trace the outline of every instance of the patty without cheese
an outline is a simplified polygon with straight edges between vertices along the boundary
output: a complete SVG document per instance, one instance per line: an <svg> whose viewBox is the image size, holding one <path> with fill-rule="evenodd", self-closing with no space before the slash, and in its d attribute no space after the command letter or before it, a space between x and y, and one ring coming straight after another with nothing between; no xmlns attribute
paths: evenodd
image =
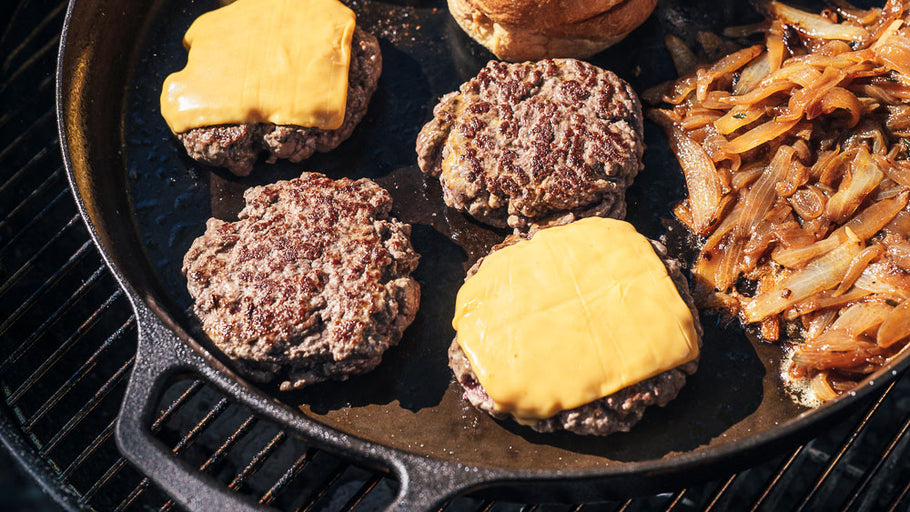
<svg viewBox="0 0 910 512"><path fill-rule="evenodd" d="M399 341L403 332L416 316L421 290L410 274L417 266L419 257L410 244L410 225L390 217L391 195L371 180L332 180L318 173L304 173L300 178L248 189L244 195L246 204L235 223L212 218L207 222L205 234L195 240L184 258L183 267L190 295L195 299L195 312L212 341L235 361L241 372L258 381L268 381L280 376L282 390L297 388L328 379L345 380L348 375L369 371L378 365L385 350Z"/></svg>
<svg viewBox="0 0 910 512"><path fill-rule="evenodd" d="M604 436L619 431L629 431L631 427L640 421L647 407L653 405L664 406L676 397L686 380L686 376L694 374L698 367L698 358L582 406L560 412L553 416L529 425L533 430L544 433L565 430L580 434ZM482 387L456 337L448 350L449 364L457 380L464 389L464 398L478 409L500 420L508 418L509 414L496 412L493 401ZM686 280L681 271L680 262L667 256L666 248L660 243L652 240L651 244L666 268L681 297L693 315L699 348L701 347L703 331L698 320L698 314ZM493 252L532 237L533 234L509 235L503 243L494 247ZM466 280L477 273L485 259L481 258L468 272Z"/></svg>
<svg viewBox="0 0 910 512"><path fill-rule="evenodd" d="M492 61L457 91L445 95L434 109L433 118L420 132L416 144L419 168L425 173L440 179L446 204L490 225L526 231L533 225L543 226L593 216L621 219L625 216L625 191L642 167L643 143L641 105L632 88L613 73L573 58L508 64Z"/></svg>
<svg viewBox="0 0 910 512"><path fill-rule="evenodd" d="M266 152L268 163L274 163L278 159L287 159L294 163L308 158L316 152L328 152L350 137L354 129L366 113L369 101L377 87L382 68L382 59L377 38L357 27L353 34L345 115L341 127L331 130L267 123L218 125L192 129L177 135L191 158L213 166L225 167L238 176L248 176L261 153Z"/></svg>

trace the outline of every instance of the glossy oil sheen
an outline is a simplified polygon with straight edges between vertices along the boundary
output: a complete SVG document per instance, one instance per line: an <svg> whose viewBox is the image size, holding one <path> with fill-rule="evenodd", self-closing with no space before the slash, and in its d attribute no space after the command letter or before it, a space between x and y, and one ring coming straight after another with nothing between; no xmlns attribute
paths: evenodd
<svg viewBox="0 0 910 512"><path fill-rule="evenodd" d="M140 2L79 0L69 22L59 80L59 116L70 176L98 243L140 311L151 311L196 350L215 352L188 313L191 303L179 268L182 256L210 216L231 220L242 207L242 192L251 186L294 177L304 170L324 172L333 177L371 177L390 191L395 201L394 214L413 225L413 245L423 258L415 275L424 291L420 312L398 347L389 350L377 371L339 383L324 383L298 392L280 393L275 386L239 382L227 392L241 400L254 400L256 387L320 423L318 428L288 419L271 401L255 398L254 408L290 424L298 433L316 432L324 444L389 461L413 455L449 479L463 473L464 485L509 480L498 488L531 499L566 500L649 492L743 467L825 427L825 421L855 405L857 397L847 395L814 412L798 407L783 392L779 377L780 348L749 339L737 325L723 326L711 315L702 315L705 335L699 371L667 408L650 410L632 432L596 438L568 434L542 435L511 422L498 422L468 406L446 365L446 350L454 334L450 324L457 291L469 266L505 236L444 207L438 182L423 177L415 165L414 138L439 98L478 72L491 56L469 40L448 16L443 2L350 2L362 27L380 37L385 69L367 115L350 139L332 152L298 164L259 164L248 179L197 164L186 156L161 117L157 101L164 78L186 63L180 38L195 17L220 5L213 0ZM654 15L626 40L591 61L614 70L640 91L674 75L662 38L668 30L694 41L695 30L756 21L746 1L664 1ZM685 182L659 128L646 123L645 169L628 192L629 220L647 237L660 237L672 205L683 196ZM877 373L856 394L862 398L908 365L906 357ZM686 236L679 226L668 222L670 249L686 256ZM140 330L164 343L175 343L154 329ZM221 365L206 355L207 366Z"/></svg>

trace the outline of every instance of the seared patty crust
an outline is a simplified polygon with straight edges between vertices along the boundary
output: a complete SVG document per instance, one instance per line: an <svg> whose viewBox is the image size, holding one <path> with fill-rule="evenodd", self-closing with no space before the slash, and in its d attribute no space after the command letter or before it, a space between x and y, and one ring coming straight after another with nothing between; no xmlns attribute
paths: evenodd
<svg viewBox="0 0 910 512"><path fill-rule="evenodd" d="M548 225L590 216L605 216L621 219L625 216L624 193L642 167L643 142L641 105L632 88L611 72L575 59L555 59L536 62L510 63L491 61L475 77L442 98L433 111L433 119L420 131L416 145L419 167L425 173L440 179L446 204L490 225L526 231L533 225Z"/></svg>
<svg viewBox="0 0 910 512"><path fill-rule="evenodd" d="M343 123L338 129L328 130L290 125L277 125L270 123L234 124L202 127L189 130L177 135L191 158L213 166L225 167L238 176L248 176L261 152L267 153L267 162L273 163L279 158L298 162L310 157L315 151L328 152L350 137L354 129L366 113L369 101L377 87L382 68L382 61L378 39L357 26L353 34L346 107Z"/></svg>
<svg viewBox="0 0 910 512"><path fill-rule="evenodd" d="M241 372L258 381L268 381L280 376L282 390L297 388L328 379L344 380L351 374L366 372L378 365L385 350L399 341L405 328L415 319L421 293L418 284L410 275L420 259L410 244L410 225L390 217L391 195L371 180L330 179L317 173L304 173L300 178L248 189L244 195L246 203L235 223L210 218L205 233L194 241L184 259L182 270L187 279L189 292L195 301L194 310L211 340L236 363Z"/></svg>
<svg viewBox="0 0 910 512"><path fill-rule="evenodd" d="M646 408L652 405L664 406L675 398L685 383L687 375L694 374L698 367L698 358L620 390L608 396L569 410L562 411L553 416L529 425L533 430L544 433L565 430L580 434L604 436L618 431L629 431L642 417ZM509 414L495 411L493 402L479 382L456 337L448 350L449 362L457 381L464 387L464 398L477 408L500 420L508 418ZM667 257L666 247L652 239L651 244L667 268L669 276L692 313L700 348L703 334L696 308L685 278L681 272L681 262ZM501 244L493 248L494 251L531 237L524 234L510 236ZM480 259L469 271L466 280L477 273L484 259Z"/></svg>

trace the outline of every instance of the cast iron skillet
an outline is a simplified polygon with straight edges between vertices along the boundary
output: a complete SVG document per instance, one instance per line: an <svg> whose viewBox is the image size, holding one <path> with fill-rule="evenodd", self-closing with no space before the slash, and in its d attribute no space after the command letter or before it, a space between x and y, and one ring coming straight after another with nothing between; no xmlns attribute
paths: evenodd
<svg viewBox="0 0 910 512"><path fill-rule="evenodd" d="M176 375L190 374L203 379L243 405L319 447L393 473L401 483L393 509L425 510L460 492L479 492L491 497L539 501L596 500L657 492L742 468L816 433L909 365L908 357L893 361L852 392L814 411L795 406L778 383L780 349L748 338L740 328L719 326L713 316L702 317L707 334L700 369L669 407L651 410L633 432L597 438L565 434L545 435L477 413L463 401L446 365L446 349L454 334L450 325L455 294L468 267L506 234L486 228L444 207L437 182L424 179L415 166L414 139L438 98L475 74L490 55L466 38L450 19L442 1L353 2L360 24L381 38L384 72L368 114L351 139L332 152L299 164L258 165L252 176L243 180L188 160L159 115L158 99L163 78L185 64L181 36L195 16L218 6L216 0L71 0L61 43L57 79L57 106L61 143L69 179L84 218L102 254L132 302L139 325L139 348L115 433L123 454L189 510L238 510L237 496L176 459L149 432L150 418L166 383ZM281 393L272 385L253 385L235 374L187 313L192 305L179 272L182 256L209 216L232 220L242 206L241 192L250 186L294 177L304 170L319 170L333 177L373 177L393 194L396 216L413 224L413 244L423 257L416 275L424 294L418 318L376 371L341 383L324 383L299 392ZM639 90L674 76L661 39L668 30L693 41L695 30L754 21L757 16L741 1L664 1L649 21L624 42L594 59L595 63L615 70ZM646 169L629 192L629 220L652 239L668 231L662 222L685 191L678 167L658 128L647 125ZM671 249L685 238L670 232Z"/></svg>

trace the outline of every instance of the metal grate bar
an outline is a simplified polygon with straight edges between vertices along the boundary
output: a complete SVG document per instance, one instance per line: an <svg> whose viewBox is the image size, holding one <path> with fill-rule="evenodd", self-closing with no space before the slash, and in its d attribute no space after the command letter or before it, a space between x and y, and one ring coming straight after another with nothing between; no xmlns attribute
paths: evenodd
<svg viewBox="0 0 910 512"><path fill-rule="evenodd" d="M229 404L229 402L226 398L222 398L206 415L203 419L198 422L177 444L172 450L176 454L181 453L186 447L190 446L201 433L207 428L225 411Z"/></svg>
<svg viewBox="0 0 910 512"><path fill-rule="evenodd" d="M907 496L910 492L910 482L909 480L905 486L893 502L891 506L889 507L888 512L896 512L899 510L907 510L901 507L902 502Z"/></svg>
<svg viewBox="0 0 910 512"><path fill-rule="evenodd" d="M40 297L69 273L78 261L87 253L92 244L87 240L74 254L36 289L0 326L0 337L26 312L27 312ZM97 275L91 275L90 280L94 281L103 271L103 267L94 272ZM6 368L6 362L0 369L1 374ZM77 291L86 288L84 283ZM67 302L73 299L71 295Z"/></svg>
<svg viewBox="0 0 910 512"><path fill-rule="evenodd" d="M45 456L51 451L56 448L60 441L66 437L110 392L123 378L132 366L134 362L135 356L129 358L105 383L92 398L87 401L67 422L46 444L39 449L39 454Z"/></svg>
<svg viewBox="0 0 910 512"><path fill-rule="evenodd" d="M17 4L12 13L9 21L3 31L2 36L0 36L0 48L4 45L8 37L13 26L18 26L20 22L20 16L24 10L25 6L28 4L28 0L24 0Z"/></svg>
<svg viewBox="0 0 910 512"><path fill-rule="evenodd" d="M89 289L97 282L100 277L105 275L103 267L96 270L85 283L82 284L62 305L57 308L52 315L39 325L29 337L14 350L0 366L0 376L26 352L33 346L36 341L42 337L43 333L53 325L58 320L60 316L71 308L85 293Z"/></svg>
<svg viewBox="0 0 910 512"><path fill-rule="evenodd" d="M224 457L233 447L241 439L245 436L257 421L257 417L250 415L235 432L228 437L225 441L200 467L200 471L205 472L209 470L212 466L224 458Z"/></svg>
<svg viewBox="0 0 910 512"><path fill-rule="evenodd" d="M110 439L114 431L117 419L115 418L106 426L102 432L93 439L91 443L82 450L79 454L64 470L61 474L61 479L68 482L74 471L86 461L102 444Z"/></svg>
<svg viewBox="0 0 910 512"><path fill-rule="evenodd" d="M45 193L49 189L53 183L58 182L63 173L59 167L46 178L26 196L11 210L6 215L0 222L0 230L9 224L11 219L17 216L27 206L38 197ZM66 187L61 191L66 191ZM61 195L58 191L57 195Z"/></svg>
<svg viewBox="0 0 910 512"><path fill-rule="evenodd" d="M242 484L254 473L255 473L281 443L287 438L287 434L281 431L272 438L271 440L253 459L230 483L228 487L234 490L239 489Z"/></svg>
<svg viewBox="0 0 910 512"><path fill-rule="evenodd" d="M750 511L755 512L764 502L770 495L777 485L781 480L783 476L793 464L803 451L807 445L800 445L777 469L774 475L767 484L759 497L754 503Z"/></svg>
<svg viewBox="0 0 910 512"><path fill-rule="evenodd" d="M0 68L0 73L6 73L9 69L13 59L33 41L43 29L47 27L52 22L57 22L56 18L60 15L67 4L62 3L53 9L39 22L35 26L31 32L21 40L20 44L11 50L4 61L2 68Z"/></svg>
<svg viewBox="0 0 910 512"><path fill-rule="evenodd" d="M886 389L876 401L868 410L864 416L853 429L851 433L844 441L839 449L819 476L811 489L805 495L802 501L795 509L796 512L802 512L815 497L820 489L847 452L867 426L869 422L886 398L891 392L897 382L895 379Z"/></svg>
<svg viewBox="0 0 910 512"><path fill-rule="evenodd" d="M26 261L13 275L8 278L7 282L0 286L0 296L4 295L12 285L22 277L26 272L32 268L39 257L52 246L52 244L58 240L67 229L77 224L80 215L76 214L64 226L64 227L55 233L48 242L36 251L29 260Z"/></svg>
<svg viewBox="0 0 910 512"><path fill-rule="evenodd" d="M722 496L723 496L732 485L738 476L738 474L732 474L729 478L720 485L715 491L704 508L704 512L708 512L714 509L717 505Z"/></svg>
<svg viewBox="0 0 910 512"><path fill-rule="evenodd" d="M0 94L23 73L36 62L50 53L59 46L60 38L60 34L56 34L53 38L35 52L21 65L12 73L9 76L7 80L0 85Z"/></svg>
<svg viewBox="0 0 910 512"><path fill-rule="evenodd" d="M229 484L230 489L237 490L249 476L255 473L287 436L285 432L279 432ZM257 421L254 416L250 416L200 468L201 471L206 471L226 454L236 442L244 436ZM178 444L174 449L174 453L179 453L187 446L192 443L194 438L222 413L229 403L224 397ZM121 511L132 502L150 483L148 478L144 478L140 485L116 508ZM159 510L164 511L170 510L174 505L173 500L169 500Z"/></svg>
<svg viewBox="0 0 910 512"><path fill-rule="evenodd" d="M0 222L0 228L2 228L21 210L49 187L51 183L58 180L62 173L62 167L57 167L52 173L48 175L42 183L33 189L30 193L20 200L13 209L8 212ZM50 146L46 146L32 157L28 162L21 167L25 168L33 168L35 163L48 155ZM61 189L66 190L65 185Z"/></svg>
<svg viewBox="0 0 910 512"><path fill-rule="evenodd" d="M89 489L80 499L79 503L86 506L94 497L99 490L106 485L108 481L122 469L127 463L123 457L119 457L105 472Z"/></svg>
<svg viewBox="0 0 910 512"><path fill-rule="evenodd" d="M382 479L382 476L375 472L358 490L348 501L342 508L341 510L352 511L361 505L366 496L371 492Z"/></svg>
<svg viewBox="0 0 910 512"><path fill-rule="evenodd" d="M305 453L298 458L294 463L279 479L263 496L260 500L260 503L267 505L271 504L282 490L299 475L302 470L309 464L316 452L314 448L308 448Z"/></svg>
<svg viewBox="0 0 910 512"><path fill-rule="evenodd" d="M206 472L215 464L224 458L237 442L245 436L257 421L256 417L251 415L225 441L198 469L202 472ZM140 495L142 491L148 485L143 485L141 489L138 487L116 508L117 511L124 510ZM170 510L174 505L173 500L169 500L159 509L162 511ZM148 480L144 479L143 483Z"/></svg>
<svg viewBox="0 0 910 512"><path fill-rule="evenodd" d="M116 340L121 338L127 330L135 325L135 319L132 317L123 324L110 336L95 351L75 373L57 389L54 393L25 423L26 428L30 428L38 421L64 397L89 371L95 367L99 359L113 343Z"/></svg>
<svg viewBox="0 0 910 512"><path fill-rule="evenodd" d="M202 382L197 380L192 383L167 409L163 411L151 426L149 431L156 433L160 430L164 423L185 406L188 401L202 388ZM144 477L120 503L115 510L118 511L125 510L152 484L148 477ZM179 453L175 447L174 451Z"/></svg>
<svg viewBox="0 0 910 512"><path fill-rule="evenodd" d="M41 96L33 94L26 100L18 103L14 110L9 110L1 114L0 115L0 128L4 127L10 120L19 118L21 114L27 110L33 110L36 103L40 103L35 99ZM35 93L44 92L55 80L54 74L50 74L43 80L39 84L34 90Z"/></svg>
<svg viewBox="0 0 910 512"><path fill-rule="evenodd" d="M31 137L33 132L48 121L54 118L54 109L52 108L39 116L37 120L16 137L12 139L9 144L0 151L0 161L2 161L21 143ZM0 193L5 192L6 188L15 180L19 178L24 174L21 168L16 172L2 185L0 185ZM52 143L56 143L56 137ZM3 86L0 86L1 93Z"/></svg>
<svg viewBox="0 0 910 512"><path fill-rule="evenodd" d="M539 505L535 504L527 504L520 509L520 512L532 512L536 511L539 507Z"/></svg>
<svg viewBox="0 0 910 512"><path fill-rule="evenodd" d="M166 421L186 405L186 404L202 387L201 381L194 381L166 410L162 412L150 428L151 432L155 433L159 431ZM80 499L80 504L87 504L101 488L102 488L126 465L126 460L121 456L117 461L108 468L105 472ZM144 478L132 492L137 494L149 486L150 482L148 478ZM133 358L128 362L132 364ZM210 411L209 416L214 412ZM222 402L227 402L223 398Z"/></svg>
<svg viewBox="0 0 910 512"><path fill-rule="evenodd" d="M680 504L686 495L687 489L683 489L675 494L667 505L665 509L666 512L671 512L676 506Z"/></svg>
<svg viewBox="0 0 910 512"><path fill-rule="evenodd" d="M18 176L21 176L43 158L49 154L53 148L56 148L56 144L58 140L56 136L50 141L29 157L27 161L14 173L8 178L0 188L0 192L5 192L8 188L12 180ZM26 137L30 130L37 128L39 123L47 117L48 113L45 113L28 128L21 136ZM3 151L3 155L15 143L15 141Z"/></svg>
<svg viewBox="0 0 910 512"><path fill-rule="evenodd" d="M309 512L313 510L316 503L324 496L325 496L329 489L335 485L341 477L347 466L344 462L338 462L334 470L327 476L319 487L316 493L310 497L308 502L303 504L297 508L295 512Z"/></svg>
<svg viewBox="0 0 910 512"><path fill-rule="evenodd" d="M629 499L623 503L615 509L615 512L626 512L631 507L633 503L631 499Z"/></svg>
<svg viewBox="0 0 910 512"><path fill-rule="evenodd" d="M230 402L226 398L222 398L186 435L182 438L172 450L173 453L178 454L193 443L200 434L225 411ZM150 482L149 478L145 477L131 492L124 501L131 502L149 486ZM165 422L160 418L153 425L161 426ZM188 393L184 392L184 396ZM172 410L169 407L168 411Z"/></svg>
<svg viewBox="0 0 910 512"><path fill-rule="evenodd" d="M62 198L68 196L68 190L64 188L53 198L48 203L38 214L31 219L24 226L20 228L18 232L9 239L0 250L0 254L6 251L17 243L20 238L24 238L32 232L31 229L34 225L45 217L57 204Z"/></svg>
<svg viewBox="0 0 910 512"><path fill-rule="evenodd" d="M157 433L168 420L181 409L185 406L188 401L204 386L200 380L194 380L187 389L164 410L150 427L151 433Z"/></svg>
<svg viewBox="0 0 910 512"><path fill-rule="evenodd" d="M490 501L483 501L478 507L475 512L489 512L495 504L494 502Z"/></svg>
<svg viewBox="0 0 910 512"><path fill-rule="evenodd" d="M874 476L879 472L894 451L895 448L910 428L910 412L905 417L904 421L898 432L894 436L888 446L877 460L876 464L866 474L862 480L854 487L848 500L841 510L847 511L852 506L869 485Z"/></svg>
<svg viewBox="0 0 910 512"><path fill-rule="evenodd" d="M136 499L150 486L151 482L148 477L143 477L142 479L120 503L114 510L114 512L120 512L126 509L135 502ZM169 501L168 503L173 503Z"/></svg>
<svg viewBox="0 0 910 512"><path fill-rule="evenodd" d="M8 403L12 406L16 405L19 401L34 385L40 379L45 375L50 368L58 363L61 357L65 354L90 330L94 327L107 309L118 299L123 296L123 291L119 289L108 298L102 305L56 348L50 356L44 359L41 363L17 389L8 397ZM32 421L27 421L23 426L25 430L30 430L33 425Z"/></svg>

